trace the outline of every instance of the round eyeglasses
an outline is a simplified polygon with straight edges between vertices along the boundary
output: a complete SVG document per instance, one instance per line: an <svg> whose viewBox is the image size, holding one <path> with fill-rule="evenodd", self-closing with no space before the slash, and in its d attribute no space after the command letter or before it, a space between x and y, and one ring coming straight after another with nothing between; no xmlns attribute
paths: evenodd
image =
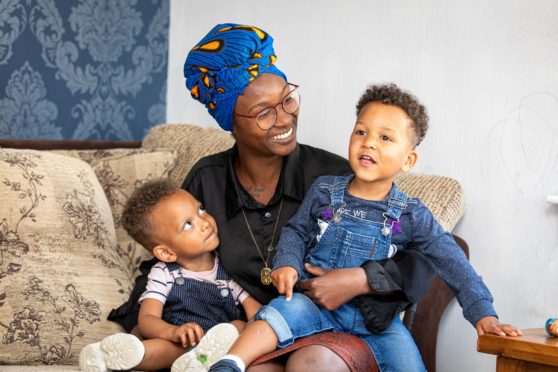
<svg viewBox="0 0 558 372"><path fill-rule="evenodd" d="M279 103L274 106L268 107L264 109L255 115L243 115L234 113L236 116L256 119L256 123L260 129L267 130L271 128L275 125L278 115L277 106L281 105L282 109L288 114L292 114L297 111L300 105L300 95L298 89L299 85L288 83L290 91Z"/></svg>

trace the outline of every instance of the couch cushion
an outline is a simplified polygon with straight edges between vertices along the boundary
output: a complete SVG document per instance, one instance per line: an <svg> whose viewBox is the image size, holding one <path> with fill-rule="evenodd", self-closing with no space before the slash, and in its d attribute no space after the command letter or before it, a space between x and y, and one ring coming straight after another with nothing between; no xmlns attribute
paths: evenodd
<svg viewBox="0 0 558 372"><path fill-rule="evenodd" d="M76 364L80 349L85 345L122 329L116 324L105 320L109 311L127 299L131 285L128 273L115 249L116 238L111 211L106 197L91 167L83 161L47 152L28 150L0 149L0 254L0 335L2 342L0 349L0 364Z"/></svg>
<svg viewBox="0 0 558 372"><path fill-rule="evenodd" d="M152 149L163 148L176 150L178 153L178 159L176 167L171 171L170 176L171 180L180 186L191 168L200 158L228 149L234 144L234 140L231 134L219 128L205 128L193 125L185 124L162 124L152 127L143 141L142 148Z"/></svg>
<svg viewBox="0 0 558 372"><path fill-rule="evenodd" d="M53 150L52 152L82 159L92 166L107 197L111 208L115 225L117 240L117 252L130 273L130 278L135 278L139 273L139 264L144 260L152 257L151 253L133 240L121 226L121 217L125 204L134 190L149 180L168 176L176 164L177 152L173 150L145 149L139 148L132 149L121 148L93 150Z"/></svg>
<svg viewBox="0 0 558 372"><path fill-rule="evenodd" d="M409 196L420 198L423 203L428 207L442 227L447 231L452 231L455 226L462 216L464 212L464 201L463 190L459 182L454 179L447 177L431 175L420 173L402 173L397 177L396 182L399 188Z"/></svg>
<svg viewBox="0 0 558 372"><path fill-rule="evenodd" d="M121 217L125 205L134 190L150 180L169 177L170 173L175 166L177 158L177 152L169 150L145 150L131 152L104 158L96 163L93 168L105 192L112 210L117 238L117 251L124 265L128 268L131 279L139 275L139 265L143 260L152 258L152 254L129 236L122 226Z"/></svg>

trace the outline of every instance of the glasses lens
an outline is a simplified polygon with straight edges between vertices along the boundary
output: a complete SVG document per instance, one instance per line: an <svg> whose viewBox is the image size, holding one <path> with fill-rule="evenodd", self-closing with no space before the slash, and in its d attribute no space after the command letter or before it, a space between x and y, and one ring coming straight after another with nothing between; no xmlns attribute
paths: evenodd
<svg viewBox="0 0 558 372"><path fill-rule="evenodd" d="M300 101L300 96L297 90L293 90L290 94L286 96L282 103L283 108L285 112L291 114L295 112L299 107Z"/></svg>
<svg viewBox="0 0 558 372"><path fill-rule="evenodd" d="M271 107L261 112L260 112L256 118L256 122L259 127L264 130L265 130L269 129L275 125L276 118L277 114L275 109L276 108L271 108Z"/></svg>

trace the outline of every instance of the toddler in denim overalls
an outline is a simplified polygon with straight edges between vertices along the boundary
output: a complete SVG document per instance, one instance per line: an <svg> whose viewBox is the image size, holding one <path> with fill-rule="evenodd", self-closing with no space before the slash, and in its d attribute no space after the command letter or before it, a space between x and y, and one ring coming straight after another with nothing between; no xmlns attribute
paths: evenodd
<svg viewBox="0 0 558 372"><path fill-rule="evenodd" d="M241 371L259 356L271 351L292 344L296 339L326 331L343 332L358 336L370 346L381 371L425 371L420 354L410 334L396 314L386 330L376 333L369 331L365 325L365 319L359 308L359 295L332 310L328 310L315 303L313 279L303 265L307 264L327 270L358 268L366 262L389 259L408 250L418 251L452 290L463 308L465 317L476 327L479 334L487 333L517 335L522 334L516 327L499 323L492 305L493 297L450 234L443 229L423 203L402 193L393 182L399 172L408 172L415 164L418 156L415 149L425 135L428 118L424 108L415 97L392 84L372 86L362 96L357 106L357 121L353 130L349 146L349 161L354 175L346 177L327 176L318 178L309 190L297 212L282 230L273 264L272 279L281 296L262 307L256 315L254 323L248 325L225 357L211 367L209 371ZM298 280L303 291L293 293L293 289ZM376 294L375 289L371 284L368 292L363 294Z"/></svg>

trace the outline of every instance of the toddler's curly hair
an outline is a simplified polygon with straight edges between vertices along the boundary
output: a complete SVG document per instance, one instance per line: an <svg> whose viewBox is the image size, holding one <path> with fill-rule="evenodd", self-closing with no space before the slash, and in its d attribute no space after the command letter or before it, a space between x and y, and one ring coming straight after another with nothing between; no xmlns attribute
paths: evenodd
<svg viewBox="0 0 558 372"><path fill-rule="evenodd" d="M121 223L123 227L132 238L148 250L152 251L154 243L151 239L151 230L153 226L151 219L151 214L155 206L163 199L177 192L180 188L167 179L159 179L157 180L149 181L134 191L125 206L121 218Z"/></svg>
<svg viewBox="0 0 558 372"><path fill-rule="evenodd" d="M362 95L359 100L356 106L357 117L365 105L372 102L378 102L399 107L407 114L412 121L414 130L413 134L415 146L419 145L425 136L427 131L429 118L425 106L411 93L400 88L396 84L391 83L385 84L370 85Z"/></svg>

